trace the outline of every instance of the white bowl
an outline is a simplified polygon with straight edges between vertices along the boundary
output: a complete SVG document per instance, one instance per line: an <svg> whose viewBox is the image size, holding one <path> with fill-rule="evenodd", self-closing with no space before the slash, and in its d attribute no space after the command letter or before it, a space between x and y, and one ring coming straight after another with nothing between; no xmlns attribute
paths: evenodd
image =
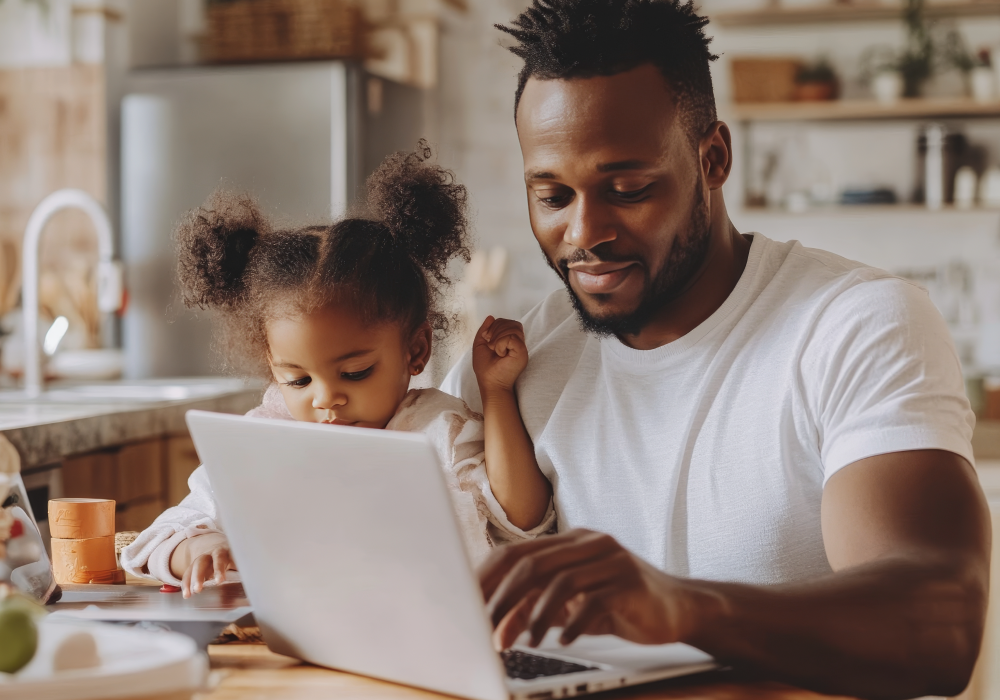
<svg viewBox="0 0 1000 700"><path fill-rule="evenodd" d="M116 379L120 377L123 371L124 359L122 351L118 349L101 349L97 350L70 350L58 352L48 360L47 371L48 375L55 378L76 379Z"/></svg>

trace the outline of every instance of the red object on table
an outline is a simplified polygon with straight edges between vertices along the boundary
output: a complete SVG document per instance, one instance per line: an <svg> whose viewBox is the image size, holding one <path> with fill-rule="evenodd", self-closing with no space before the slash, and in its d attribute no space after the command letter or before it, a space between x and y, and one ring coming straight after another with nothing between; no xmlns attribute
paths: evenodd
<svg viewBox="0 0 1000 700"><path fill-rule="evenodd" d="M163 584L159 590L162 593L173 593L180 592L182 588L168 584Z"/></svg>

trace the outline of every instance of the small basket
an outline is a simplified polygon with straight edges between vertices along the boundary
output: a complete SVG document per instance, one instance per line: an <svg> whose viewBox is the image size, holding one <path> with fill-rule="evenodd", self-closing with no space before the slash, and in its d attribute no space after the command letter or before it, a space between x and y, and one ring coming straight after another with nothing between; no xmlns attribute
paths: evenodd
<svg viewBox="0 0 1000 700"><path fill-rule="evenodd" d="M795 100L796 76L802 61L794 58L738 58L731 61L733 92L733 101L737 103L782 102Z"/></svg>
<svg viewBox="0 0 1000 700"><path fill-rule="evenodd" d="M363 53L362 22L359 8L342 0L217 0L208 6L208 31L204 47L206 61L217 63L257 62L360 57Z"/></svg>

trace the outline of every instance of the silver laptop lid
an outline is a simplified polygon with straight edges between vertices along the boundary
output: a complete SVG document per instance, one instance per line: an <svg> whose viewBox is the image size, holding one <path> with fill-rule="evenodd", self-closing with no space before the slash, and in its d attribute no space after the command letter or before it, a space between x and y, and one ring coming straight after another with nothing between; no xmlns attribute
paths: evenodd
<svg viewBox="0 0 1000 700"><path fill-rule="evenodd" d="M509 695L502 666L490 643L491 629L485 614L482 597L464 549L449 496L435 454L423 435L189 411L186 420L219 504L221 519L257 620L270 648L317 664L479 700L505 700Z"/></svg>

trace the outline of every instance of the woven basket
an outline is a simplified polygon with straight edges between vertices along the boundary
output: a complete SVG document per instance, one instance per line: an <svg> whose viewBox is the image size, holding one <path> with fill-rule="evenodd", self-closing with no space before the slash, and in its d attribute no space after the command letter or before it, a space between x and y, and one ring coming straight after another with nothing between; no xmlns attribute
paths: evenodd
<svg viewBox="0 0 1000 700"><path fill-rule="evenodd" d="M358 8L341 0L233 0L209 4L208 11L208 32L205 44L206 59L211 62L224 63L360 57L363 51L361 16Z"/></svg>
<svg viewBox="0 0 1000 700"><path fill-rule="evenodd" d="M796 84L795 80L801 61L795 58L734 58L731 63L733 86L733 101L737 103L781 102L795 100Z"/></svg>

